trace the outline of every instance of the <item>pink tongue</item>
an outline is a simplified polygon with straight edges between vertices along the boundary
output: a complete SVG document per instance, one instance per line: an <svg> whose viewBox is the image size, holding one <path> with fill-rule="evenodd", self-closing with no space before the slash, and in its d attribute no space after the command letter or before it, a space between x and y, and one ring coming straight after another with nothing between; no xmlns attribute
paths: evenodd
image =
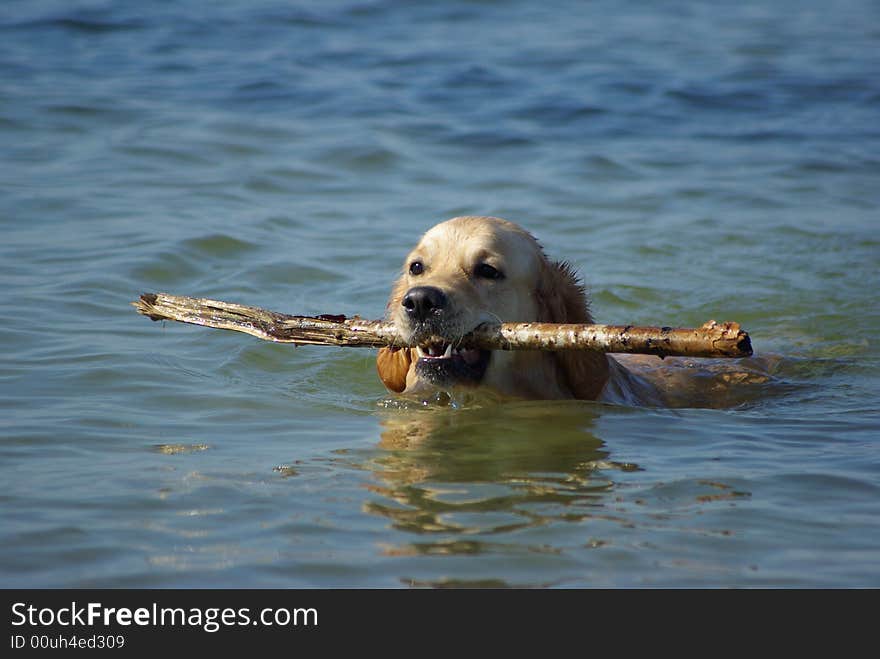
<svg viewBox="0 0 880 659"><path fill-rule="evenodd" d="M460 354L462 358L467 364L472 365L479 361L480 357L480 351L476 349L470 349L466 350L462 350Z"/></svg>

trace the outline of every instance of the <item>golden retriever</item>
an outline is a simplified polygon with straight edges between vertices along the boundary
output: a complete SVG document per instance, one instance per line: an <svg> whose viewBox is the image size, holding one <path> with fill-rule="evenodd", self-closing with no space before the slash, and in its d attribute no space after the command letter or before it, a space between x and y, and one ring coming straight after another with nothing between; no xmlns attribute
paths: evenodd
<svg viewBox="0 0 880 659"><path fill-rule="evenodd" d="M387 319L395 324L403 340L416 348L380 348L376 361L381 382L392 392L408 394L431 389L453 389L457 387L483 387L503 396L534 399L582 399L641 404L659 404L658 393L650 384L623 368L617 361L597 351L505 351L463 350L456 347L460 338L485 321L514 322L592 323L584 286L567 263L549 261L535 237L516 224L494 217L467 216L454 218L431 228L406 259L402 274L393 288L387 308Z"/></svg>

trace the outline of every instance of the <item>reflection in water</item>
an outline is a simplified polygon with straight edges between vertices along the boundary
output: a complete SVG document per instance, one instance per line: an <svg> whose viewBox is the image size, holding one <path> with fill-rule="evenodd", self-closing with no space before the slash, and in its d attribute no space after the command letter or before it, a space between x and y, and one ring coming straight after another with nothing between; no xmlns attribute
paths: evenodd
<svg viewBox="0 0 880 659"><path fill-rule="evenodd" d="M661 484L644 481L634 489L632 478L622 479L620 471L642 471L638 465L613 460L608 446L597 435L606 436L607 424L597 428L600 417L610 412L618 427L633 414L636 432L648 432L644 411L581 401L503 401L481 394L438 393L430 400L388 399L383 406L380 447L360 466L373 472L372 496L364 505L365 512L385 518L399 534L390 534L382 548L384 555L432 561L434 557L479 557L528 570L530 566L569 560L583 550L604 546L609 528L667 529L671 523L677 531L700 538L729 538L728 531L690 523L696 509L709 505L732 505L750 495L732 485L700 478ZM671 408L729 408L753 405L787 388L778 359L767 356L737 361L636 358L627 365L657 384ZM448 567L431 562L430 578L402 579L408 586L506 586L495 569L476 570L471 579L460 576L447 581ZM602 556L632 560L650 544L634 549L615 544L616 550ZM678 412L656 410L651 422L667 423L678 416ZM427 577L424 569L412 571Z"/></svg>
<svg viewBox="0 0 880 659"><path fill-rule="evenodd" d="M637 465L612 462L603 442L592 434L591 428L603 406L578 402L503 402L455 398L441 394L431 401L391 402L382 419L381 447L386 450L368 465L378 478L371 490L381 496L365 503L365 511L388 518L394 528L416 536L404 545L384 547L387 555L478 554L486 552L522 551L526 535L507 540L509 534L556 522L579 522L600 512L614 486L608 475L609 469L636 470ZM559 551L545 545L536 545L528 551L545 552Z"/></svg>
<svg viewBox="0 0 880 659"><path fill-rule="evenodd" d="M608 437L609 426L626 435L669 435L669 427L681 427L683 408L749 407L790 387L778 359L766 357L735 361L645 360L631 364L664 391L670 408L650 410L579 401L502 401L484 392L438 392L429 399L390 398L382 402L379 445L351 463L352 452L344 451L346 465L371 472L364 512L385 520L393 531L382 535L380 550L385 557L405 558L406 571L396 572L403 585L443 587L526 585L504 581L507 574L531 574L529 585L555 585L556 566L579 563L579 580L596 565L641 561L643 553L658 552L670 530L701 544L733 537L725 525L695 522L706 506L733 506L751 496L741 485L698 474L668 482L655 482L649 474L624 476L621 472L643 471L639 465L614 459L608 446L599 436ZM651 542L633 543L623 540L633 528L636 535L660 532ZM455 570L465 556L473 571L465 576ZM549 579L538 576L534 566L548 567ZM583 553L610 546L587 559Z"/></svg>

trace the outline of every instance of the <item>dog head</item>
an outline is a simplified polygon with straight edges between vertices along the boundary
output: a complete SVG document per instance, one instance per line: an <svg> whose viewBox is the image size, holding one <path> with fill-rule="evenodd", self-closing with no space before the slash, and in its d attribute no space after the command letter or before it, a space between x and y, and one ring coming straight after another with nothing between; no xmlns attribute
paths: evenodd
<svg viewBox="0 0 880 659"><path fill-rule="evenodd" d="M415 348L382 348L377 360L380 378L394 392L413 392L426 388L487 387L501 394L531 398L596 398L607 377L607 362L604 355L589 352L491 351L458 348L461 338L484 322L528 322L591 323L585 292L567 264L549 262L536 239L519 226L499 218L466 216L440 223L426 233L405 260L403 271L394 287L387 308L387 319L395 325L402 341Z"/></svg>

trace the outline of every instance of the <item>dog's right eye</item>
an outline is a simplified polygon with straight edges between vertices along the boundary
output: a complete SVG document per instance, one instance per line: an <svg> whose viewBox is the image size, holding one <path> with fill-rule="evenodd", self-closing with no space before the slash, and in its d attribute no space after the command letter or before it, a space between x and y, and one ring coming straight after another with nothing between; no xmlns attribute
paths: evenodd
<svg viewBox="0 0 880 659"><path fill-rule="evenodd" d="M413 261L409 267L409 273L416 276L421 275L424 271L424 264L420 261Z"/></svg>

